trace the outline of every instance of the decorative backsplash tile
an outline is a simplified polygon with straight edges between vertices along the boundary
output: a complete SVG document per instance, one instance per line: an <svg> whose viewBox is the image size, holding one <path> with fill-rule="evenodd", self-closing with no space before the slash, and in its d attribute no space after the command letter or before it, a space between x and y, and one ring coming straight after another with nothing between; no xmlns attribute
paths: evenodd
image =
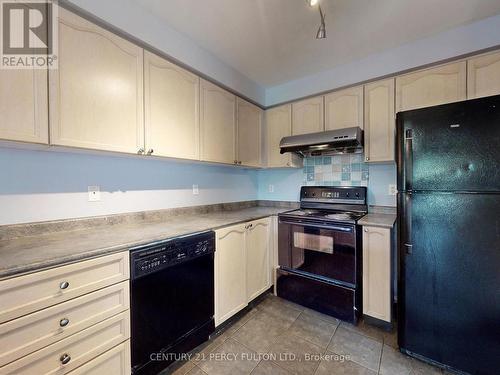
<svg viewBox="0 0 500 375"><path fill-rule="evenodd" d="M346 154L342 155L309 157L304 160L304 184L310 186L367 186L369 176L368 165L362 161L364 160L363 154Z"/></svg>

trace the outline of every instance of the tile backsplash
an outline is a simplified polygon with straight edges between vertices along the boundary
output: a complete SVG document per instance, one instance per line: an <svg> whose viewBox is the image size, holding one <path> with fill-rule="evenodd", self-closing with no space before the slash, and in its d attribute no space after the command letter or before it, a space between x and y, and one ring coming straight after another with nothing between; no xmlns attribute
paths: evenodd
<svg viewBox="0 0 500 375"><path fill-rule="evenodd" d="M310 186L368 186L369 173L368 164L363 162L364 158L363 154L342 154L344 155L308 157L304 161L304 184Z"/></svg>

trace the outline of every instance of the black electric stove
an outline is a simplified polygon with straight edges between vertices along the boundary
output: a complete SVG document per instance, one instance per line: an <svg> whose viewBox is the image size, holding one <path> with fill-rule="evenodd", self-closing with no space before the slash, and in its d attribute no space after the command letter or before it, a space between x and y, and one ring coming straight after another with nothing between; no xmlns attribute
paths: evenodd
<svg viewBox="0 0 500 375"><path fill-rule="evenodd" d="M362 247L361 242L362 236L357 221L367 213L366 194L366 187L302 187L300 195L300 209L279 214L278 260L280 267L277 273L277 293L281 297L352 323L356 323L361 309L361 281L362 270L361 251Z"/></svg>

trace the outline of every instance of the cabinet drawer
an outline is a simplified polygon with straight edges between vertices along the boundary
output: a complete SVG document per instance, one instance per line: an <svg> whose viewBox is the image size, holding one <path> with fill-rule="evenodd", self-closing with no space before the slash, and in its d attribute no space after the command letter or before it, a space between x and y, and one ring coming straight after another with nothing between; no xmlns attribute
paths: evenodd
<svg viewBox="0 0 500 375"><path fill-rule="evenodd" d="M129 281L120 283L48 308L5 323L0 324L0 348L4 348L0 354L0 366L4 365L91 326L129 308Z"/></svg>
<svg viewBox="0 0 500 375"><path fill-rule="evenodd" d="M109 375L125 375L130 374L131 370L130 345L130 341L128 340L123 343L102 354L89 362L69 373L71 375L100 375L104 374Z"/></svg>
<svg viewBox="0 0 500 375"><path fill-rule="evenodd" d="M125 311L93 326L77 333L47 347L0 368L0 375L13 374L20 375L24 374L29 375L35 374L39 375L48 374L64 374L78 367L126 340L130 338L130 324L129 311ZM70 359L63 365L63 357Z"/></svg>
<svg viewBox="0 0 500 375"><path fill-rule="evenodd" d="M125 280L129 278L129 261L128 252L122 252L51 269L6 280L0 282L0 323L28 314L46 307L54 305L99 289ZM65 289L63 283L67 283Z"/></svg>

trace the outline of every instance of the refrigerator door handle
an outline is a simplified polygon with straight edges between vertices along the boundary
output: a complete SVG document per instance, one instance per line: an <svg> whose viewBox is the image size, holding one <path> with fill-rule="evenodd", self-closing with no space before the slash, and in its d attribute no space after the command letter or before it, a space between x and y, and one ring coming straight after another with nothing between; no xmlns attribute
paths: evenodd
<svg viewBox="0 0 500 375"><path fill-rule="evenodd" d="M404 190L408 191L412 191L413 167L413 133L412 129L405 129L405 142L404 157L405 161L404 166L405 170L404 171L404 182L405 186Z"/></svg>
<svg viewBox="0 0 500 375"><path fill-rule="evenodd" d="M404 230L403 245L405 248L406 254L411 254L413 245L412 242L412 217L411 213L412 199L412 193L407 193L404 198Z"/></svg>

